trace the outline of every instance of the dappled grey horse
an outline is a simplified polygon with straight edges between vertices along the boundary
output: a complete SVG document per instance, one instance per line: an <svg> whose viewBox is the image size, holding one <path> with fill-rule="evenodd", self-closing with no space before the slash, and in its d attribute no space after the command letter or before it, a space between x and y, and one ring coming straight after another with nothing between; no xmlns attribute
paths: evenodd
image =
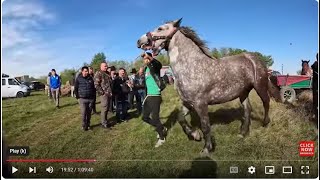
<svg viewBox="0 0 320 180"><path fill-rule="evenodd" d="M178 92L183 104L182 108L179 115L178 121L187 135L195 140L200 140L201 138L199 131L193 130L184 117L192 110L196 112L200 118L202 130L205 142L204 148L201 152L206 154L214 150L214 139L211 135L211 130L208 112L208 105L221 104L239 98L244 108L244 119L242 122L240 130L240 136L243 137L249 133L251 106L248 97L250 91L254 88L262 100L265 112L263 122L263 126L267 126L270 121L268 113L270 100L269 93L273 92L268 78L267 69L262 61L257 59L254 54L248 53L216 59L211 56L209 51L205 44L191 28L187 27L180 27L181 19L168 22L160 26L152 32L145 33L138 41L137 44L138 48L145 50L152 50L155 56L163 49L167 50L169 56L170 62L175 78Z"/></svg>

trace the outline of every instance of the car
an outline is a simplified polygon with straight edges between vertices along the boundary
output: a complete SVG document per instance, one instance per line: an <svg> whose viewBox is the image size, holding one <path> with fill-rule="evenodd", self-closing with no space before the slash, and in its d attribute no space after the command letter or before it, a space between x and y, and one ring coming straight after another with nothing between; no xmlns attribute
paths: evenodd
<svg viewBox="0 0 320 180"><path fill-rule="evenodd" d="M42 83L38 81L32 81L29 86L31 89L32 90L38 91L39 90L44 90L45 89L45 85Z"/></svg>
<svg viewBox="0 0 320 180"><path fill-rule="evenodd" d="M31 89L27 86L22 84L15 78L8 76L2 76L2 98L6 98L15 97L20 98L28 96L31 94Z"/></svg>
<svg viewBox="0 0 320 180"><path fill-rule="evenodd" d="M21 84L24 85L28 86L29 87L30 86L30 82L21 81Z"/></svg>

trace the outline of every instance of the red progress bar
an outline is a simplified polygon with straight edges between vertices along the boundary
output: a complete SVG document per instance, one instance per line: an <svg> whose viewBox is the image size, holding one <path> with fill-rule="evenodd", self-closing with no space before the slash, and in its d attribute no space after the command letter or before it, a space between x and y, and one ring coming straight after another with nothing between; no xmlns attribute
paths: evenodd
<svg viewBox="0 0 320 180"><path fill-rule="evenodd" d="M96 160L92 159L10 159L12 160L7 160L7 162L30 162L28 163L37 162L51 162L49 163L56 162L73 163L76 162L96 162Z"/></svg>

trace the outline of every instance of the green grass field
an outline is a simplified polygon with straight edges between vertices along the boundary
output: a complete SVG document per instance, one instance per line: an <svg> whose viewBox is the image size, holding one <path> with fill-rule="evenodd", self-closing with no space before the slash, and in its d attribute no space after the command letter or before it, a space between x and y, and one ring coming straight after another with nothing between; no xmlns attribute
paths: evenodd
<svg viewBox="0 0 320 180"><path fill-rule="evenodd" d="M176 120L177 113L180 106L179 98L173 87L169 86L163 93L163 102L161 106L161 120L169 129L166 143L158 148L154 148L156 141L156 133L152 127L142 121L141 117L137 117L134 112L130 112L133 117L129 122L114 126L111 131L103 129L99 126L100 115L93 115L91 125L95 126L92 131L85 132L81 130L81 124L80 109L75 98L67 97L61 98L61 108L57 110L54 106L42 92L33 92L30 97L19 99L6 99L2 101L2 123L5 134L5 139L9 146L30 146L30 153L29 157L9 157L13 159L96 159L96 162L88 163L11 163L20 170L14 174L18 177L103 177L107 178L132 177L216 177L220 178L231 177L301 177L314 178L318 176L318 156L310 157L299 157L299 142L303 140L315 140L318 147L318 138L313 124L308 121L306 115L297 108L289 108L283 104L271 102L270 116L271 122L267 128L261 126L264 111L260 100L254 91L250 95L251 103L253 107L252 120L250 135L244 139L237 137L240 127L240 121L242 117L242 111L239 100L215 106L210 106L210 119L212 126L212 133L216 140L216 150L208 157L201 157L200 152L205 142L197 142L189 140ZM82 167L94 167L94 173L60 173L63 167L77 168ZM265 175L263 167L268 165L276 166L276 175ZM290 165L294 167L292 175L282 174L282 166ZM300 175L300 169L302 165L310 166L310 175ZM239 166L239 174L229 174L229 166ZM252 165L256 167L256 172L253 176L247 172L247 168ZM37 167L37 174L28 174L28 167ZM186 117L192 124L197 126L197 118ZM44 170L49 166L54 167L54 173L50 174ZM100 113L100 102L96 108ZM111 120L115 118L110 114Z"/></svg>

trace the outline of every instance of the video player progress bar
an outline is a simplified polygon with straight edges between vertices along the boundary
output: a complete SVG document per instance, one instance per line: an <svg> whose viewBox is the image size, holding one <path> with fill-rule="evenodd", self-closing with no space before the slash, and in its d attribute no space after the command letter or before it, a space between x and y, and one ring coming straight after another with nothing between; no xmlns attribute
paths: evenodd
<svg viewBox="0 0 320 180"><path fill-rule="evenodd" d="M7 160L7 162L18 162L35 163L41 162L46 163L51 163L55 162L60 163L77 163L75 162L81 163L92 162L96 162L96 160L94 159L9 159L11 160Z"/></svg>
<svg viewBox="0 0 320 180"><path fill-rule="evenodd" d="M175 162L202 161L215 161L220 162L218 161L225 162L230 162L228 161L235 162L248 162L252 161L259 162L272 162L270 161L277 162L285 162L289 161L294 162L308 162L317 161L315 160L214 160L216 159L208 160L162 160L164 159L159 160L141 159L134 159L120 160L122 159L116 160L104 160L86 159L9 159L11 160L7 160L7 162L17 162L36 163L40 163L38 162L47 163L55 163L53 162L60 163L79 163L98 162L96 161L104 162L102 161L109 162L149 162L147 161L153 162L151 161L158 162Z"/></svg>

